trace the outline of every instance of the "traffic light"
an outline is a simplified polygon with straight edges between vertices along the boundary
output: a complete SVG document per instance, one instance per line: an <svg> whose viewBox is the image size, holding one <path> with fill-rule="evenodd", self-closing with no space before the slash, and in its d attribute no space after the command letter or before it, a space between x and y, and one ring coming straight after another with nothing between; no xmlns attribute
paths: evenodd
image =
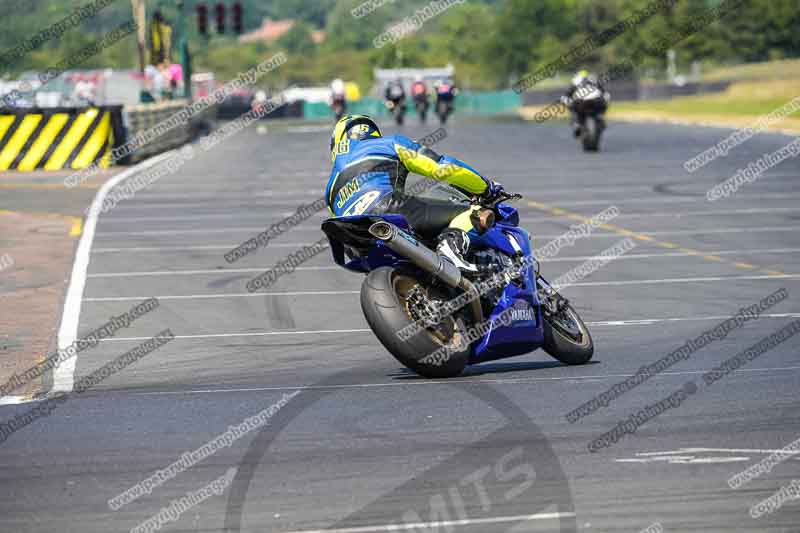
<svg viewBox="0 0 800 533"><path fill-rule="evenodd" d="M216 4L215 8L217 32L220 34L225 34L225 28L226 8L224 4L220 2Z"/></svg>
<svg viewBox="0 0 800 533"><path fill-rule="evenodd" d="M201 35L206 36L208 32L207 24L208 16L207 8L204 4L200 4L196 6L197 22L197 27L198 31Z"/></svg>
<svg viewBox="0 0 800 533"><path fill-rule="evenodd" d="M243 18L242 7L241 3L237 2L232 6L233 14L233 30L235 34L241 34L243 31Z"/></svg>

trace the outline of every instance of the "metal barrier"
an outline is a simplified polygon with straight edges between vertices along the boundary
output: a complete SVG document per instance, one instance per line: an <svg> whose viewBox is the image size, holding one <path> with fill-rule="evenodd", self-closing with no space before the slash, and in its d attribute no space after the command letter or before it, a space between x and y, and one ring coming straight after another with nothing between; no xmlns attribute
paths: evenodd
<svg viewBox="0 0 800 533"><path fill-rule="evenodd" d="M19 171L77 169L86 168L95 163L102 168L109 167L111 150L124 140L125 132L122 123L121 106L99 106L82 108L0 108L0 171L15 170Z"/></svg>
<svg viewBox="0 0 800 533"><path fill-rule="evenodd" d="M126 164L181 146L199 135L212 129L216 116L216 106L211 106L181 120L174 115L188 106L186 99L166 102L128 106L98 106L63 108L0 108L0 171L12 170L27 171L41 170L84 169L94 166L104 169L115 163ZM136 137L139 133L148 141L136 144L134 148L117 150Z"/></svg>
<svg viewBox="0 0 800 533"><path fill-rule="evenodd" d="M180 110L186 107L189 101L181 99L162 102L125 106L124 111L127 139L135 138L139 133L147 131L166 120ZM131 155L119 162L125 163L137 161L182 145L191 140L190 122L183 122L136 149Z"/></svg>

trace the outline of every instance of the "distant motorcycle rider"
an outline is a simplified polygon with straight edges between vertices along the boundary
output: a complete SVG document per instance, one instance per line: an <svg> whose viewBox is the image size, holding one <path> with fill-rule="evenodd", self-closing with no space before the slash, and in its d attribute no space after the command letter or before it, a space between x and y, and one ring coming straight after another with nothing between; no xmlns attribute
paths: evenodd
<svg viewBox="0 0 800 533"><path fill-rule="evenodd" d="M417 78L411 87L412 98L415 100L419 99L423 99L427 100L427 95L428 89L424 81L420 78Z"/></svg>
<svg viewBox="0 0 800 533"><path fill-rule="evenodd" d="M610 100L610 95L596 75L590 73L586 70L580 70L573 78L570 86L565 95L561 97L561 101L571 113L571 126L575 137L580 137L587 112L590 110L598 116L598 121L604 126L603 115L606 111Z"/></svg>
<svg viewBox="0 0 800 533"><path fill-rule="evenodd" d="M395 105L399 105L404 103L406 96L405 91L402 84L399 80L393 80L387 84L385 89L384 94L386 100L391 102Z"/></svg>
<svg viewBox="0 0 800 533"><path fill-rule="evenodd" d="M393 116L397 124L401 126L404 121L404 117L406 110L406 94L402 82L399 80L394 80L387 85L385 89L386 106Z"/></svg>
<svg viewBox="0 0 800 533"><path fill-rule="evenodd" d="M452 102L457 94L458 90L454 84L450 81L444 80L446 81L438 81L435 86L436 93L437 97L437 101Z"/></svg>
<svg viewBox="0 0 800 533"><path fill-rule="evenodd" d="M429 107L428 96L428 88L424 81L419 76L411 87L411 93L414 104L422 122L426 121L426 115Z"/></svg>
<svg viewBox="0 0 800 533"><path fill-rule="evenodd" d="M341 118L345 114L347 106L346 99L346 86L342 79L337 78L332 81L329 102L337 120Z"/></svg>
<svg viewBox="0 0 800 533"><path fill-rule="evenodd" d="M347 115L337 123L331 136L330 147L333 166L326 189L325 196L329 209L334 216L392 213L402 214L417 231L436 233L437 253L464 271L477 271L476 267L465 259L470 243L470 234L474 234L478 207L469 208L446 201L422 198L406 194L405 183L409 172L445 182L469 195L489 200L504 192L502 186L485 178L467 164L453 157L442 155L402 135L383 137L377 125L370 117L363 115Z"/></svg>
<svg viewBox="0 0 800 533"><path fill-rule="evenodd" d="M444 124L450 114L453 110L455 96L457 95L458 90L452 82L439 80L435 83L436 101L436 105L435 110L439 117L442 124Z"/></svg>

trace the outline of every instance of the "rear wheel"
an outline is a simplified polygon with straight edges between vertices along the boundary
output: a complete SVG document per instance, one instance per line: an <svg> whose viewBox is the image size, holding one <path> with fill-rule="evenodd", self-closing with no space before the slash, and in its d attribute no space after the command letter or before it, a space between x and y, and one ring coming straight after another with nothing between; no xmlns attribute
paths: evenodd
<svg viewBox="0 0 800 533"><path fill-rule="evenodd" d="M470 346L459 346L463 337L464 325L460 317L446 316L437 325L423 329L403 341L396 333L424 318L423 306L433 298L440 299L434 290L426 286L411 273L388 267L381 267L371 272L363 282L361 290L361 307L369 326L387 350L402 364L422 376L430 378L443 378L458 376L467 364Z"/></svg>

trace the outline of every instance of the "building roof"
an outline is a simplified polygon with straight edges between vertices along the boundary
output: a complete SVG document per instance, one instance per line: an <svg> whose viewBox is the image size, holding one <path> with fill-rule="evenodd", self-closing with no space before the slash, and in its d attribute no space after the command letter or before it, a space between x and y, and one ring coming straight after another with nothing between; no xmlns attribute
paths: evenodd
<svg viewBox="0 0 800 533"><path fill-rule="evenodd" d="M239 42L245 43L250 42L272 42L278 39L287 33L296 24L294 19L273 20L269 18L264 18L260 28L251 32L245 33L239 37ZM318 43L323 41L326 35L324 31L320 30L315 30L310 34L313 42Z"/></svg>

